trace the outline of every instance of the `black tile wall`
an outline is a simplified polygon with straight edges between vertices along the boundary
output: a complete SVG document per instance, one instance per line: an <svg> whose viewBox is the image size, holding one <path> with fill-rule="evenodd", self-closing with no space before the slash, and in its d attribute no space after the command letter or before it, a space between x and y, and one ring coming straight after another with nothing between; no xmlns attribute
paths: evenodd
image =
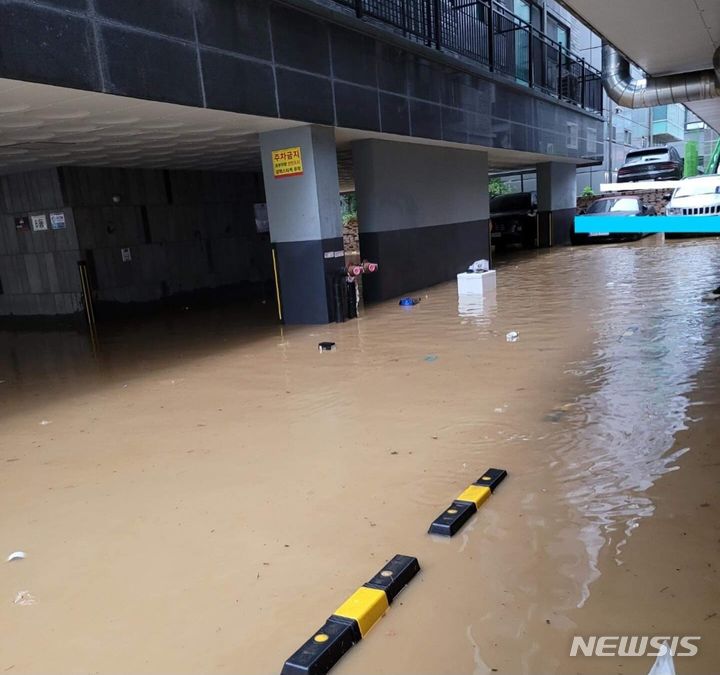
<svg viewBox="0 0 720 675"><path fill-rule="evenodd" d="M269 60L271 56L270 25L269 23L268 4L266 0L245 0L241 3L230 0L224 0L213 3L200 2L196 16L198 39L201 44Z"/></svg>
<svg viewBox="0 0 720 675"><path fill-rule="evenodd" d="M408 101L406 97L380 92L380 101L381 127L382 132L404 135L409 135L410 131L409 122L409 112Z"/></svg>
<svg viewBox="0 0 720 675"><path fill-rule="evenodd" d="M407 94L408 86L407 62L408 58L407 53L396 47L382 43L377 43L377 50L378 85L380 89L404 95Z"/></svg>
<svg viewBox="0 0 720 675"><path fill-rule="evenodd" d="M338 126L376 131L380 130L377 89L367 89L353 85L336 82L334 89Z"/></svg>
<svg viewBox="0 0 720 675"><path fill-rule="evenodd" d="M108 77L113 93L142 98L202 107L203 104L195 50L188 45L142 33L104 25L102 32L102 39Z"/></svg>
<svg viewBox="0 0 720 675"><path fill-rule="evenodd" d="M166 0L161 11L148 0L94 0L92 14L85 0L0 0L0 76L176 103L274 117L436 139L567 156L592 157L603 150L599 141L587 152L589 129L602 138L602 123L580 112L541 98L511 82L469 74L271 0ZM578 124L579 148L567 148L567 122Z"/></svg>
<svg viewBox="0 0 720 675"><path fill-rule="evenodd" d="M201 51L201 60L207 107L217 109L275 117L277 116L274 75L272 67L267 64L217 52Z"/></svg>
<svg viewBox="0 0 720 675"><path fill-rule="evenodd" d="M92 25L89 20L75 17L27 4L7 4L0 6L0 75L7 78L32 81L83 89L97 90L100 86L99 65L95 58Z"/></svg>
<svg viewBox="0 0 720 675"><path fill-rule="evenodd" d="M330 75L330 61L328 31L327 24L307 14L290 9L280 5L272 4L271 10L272 39L276 63L319 74Z"/></svg>
<svg viewBox="0 0 720 675"><path fill-rule="evenodd" d="M409 87L408 93L412 97L434 102L440 102L442 83L442 71L441 66L419 57L410 56L408 59Z"/></svg>
<svg viewBox="0 0 720 675"><path fill-rule="evenodd" d="M441 107L442 131L442 136L443 140L454 142L466 143L468 137L466 115L465 111L460 109L447 107Z"/></svg>
<svg viewBox="0 0 720 675"><path fill-rule="evenodd" d="M374 39L349 30L333 27L331 31L333 74L335 78L369 86L377 87L377 70L376 43Z"/></svg>
<svg viewBox="0 0 720 675"><path fill-rule="evenodd" d="M417 100L410 100L410 107L411 134L418 137L440 139L442 138L442 132L441 109L439 105L424 102Z"/></svg>
<svg viewBox="0 0 720 675"><path fill-rule="evenodd" d="M81 11L86 10L87 6L88 0L45 0L45 4L62 9L77 11Z"/></svg>
<svg viewBox="0 0 720 675"><path fill-rule="evenodd" d="M188 40L194 39L194 31L192 9L190 4L185 0L163 0L161 10L155 3L144 0L94 0L96 12L101 16L151 31Z"/></svg>
<svg viewBox="0 0 720 675"><path fill-rule="evenodd" d="M276 72L280 117L322 124L334 124L333 98L331 81L327 78L310 75L277 67Z"/></svg>

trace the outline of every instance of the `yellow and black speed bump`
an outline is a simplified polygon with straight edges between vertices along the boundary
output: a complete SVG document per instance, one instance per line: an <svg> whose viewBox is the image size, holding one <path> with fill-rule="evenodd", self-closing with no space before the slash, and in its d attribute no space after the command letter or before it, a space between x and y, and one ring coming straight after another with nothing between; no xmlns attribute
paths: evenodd
<svg viewBox="0 0 720 675"><path fill-rule="evenodd" d="M489 468L484 475L475 482L475 485L480 485L489 487L493 493L495 489L507 476L507 470L499 469Z"/></svg>
<svg viewBox="0 0 720 675"><path fill-rule="evenodd" d="M461 493L443 513L434 520L429 529L429 533L450 537L454 536L471 517L476 513L478 509L490 496L507 475L506 470L490 468L476 482Z"/></svg>
<svg viewBox="0 0 720 675"><path fill-rule="evenodd" d="M324 675L358 642L366 635L385 613L395 598L420 569L417 558L397 554L372 579L357 590L331 615L323 626L285 662L281 675Z"/></svg>
<svg viewBox="0 0 720 675"><path fill-rule="evenodd" d="M401 555L397 555L387 563L384 568L373 577L364 587L378 589L384 591L390 604L392 603L395 598L420 570L419 563L417 559L413 557Z"/></svg>

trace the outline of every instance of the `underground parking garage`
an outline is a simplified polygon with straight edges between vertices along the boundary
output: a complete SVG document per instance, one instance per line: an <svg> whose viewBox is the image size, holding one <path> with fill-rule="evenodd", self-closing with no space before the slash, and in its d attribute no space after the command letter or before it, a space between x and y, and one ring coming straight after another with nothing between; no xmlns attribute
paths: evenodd
<svg viewBox="0 0 720 675"><path fill-rule="evenodd" d="M661 234L570 247L577 205L577 167L599 165L606 146L600 62L575 47L584 24L556 3L473 3L163 0L162 6L107 0L0 1L0 633L1 672L196 673L549 673L670 672L669 657L655 653L667 641L678 674L714 673L720 660L717 621L717 430L720 423L719 293L720 241L714 236L668 240ZM523 251L495 255L489 204L490 173L534 172L533 232ZM656 77L668 72L636 29L628 41L623 12L572 0L573 10L593 16L598 31ZM714 16L701 0L672 15L678 36L693 31L693 45L682 42L685 70L706 69L710 38ZM643 0L627 0L622 11L637 11ZM661 14L644 3L648 22Z"/></svg>

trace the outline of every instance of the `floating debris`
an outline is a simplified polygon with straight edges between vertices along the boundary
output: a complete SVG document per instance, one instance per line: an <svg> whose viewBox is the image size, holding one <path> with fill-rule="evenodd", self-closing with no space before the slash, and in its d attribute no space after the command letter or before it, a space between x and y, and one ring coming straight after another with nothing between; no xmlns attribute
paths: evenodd
<svg viewBox="0 0 720 675"><path fill-rule="evenodd" d="M19 605L25 606L29 606L35 604L35 598L28 590L24 590L18 592L14 600L14 604Z"/></svg>

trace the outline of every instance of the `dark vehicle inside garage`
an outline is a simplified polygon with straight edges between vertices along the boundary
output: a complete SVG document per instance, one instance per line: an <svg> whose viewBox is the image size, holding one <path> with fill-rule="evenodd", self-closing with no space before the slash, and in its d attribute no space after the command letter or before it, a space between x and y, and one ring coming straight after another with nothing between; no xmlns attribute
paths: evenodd
<svg viewBox="0 0 720 675"><path fill-rule="evenodd" d="M523 192L501 195L492 198L490 202L491 230L491 242L499 251L512 246L526 248L536 245L538 224L537 215L538 209L537 192Z"/></svg>

